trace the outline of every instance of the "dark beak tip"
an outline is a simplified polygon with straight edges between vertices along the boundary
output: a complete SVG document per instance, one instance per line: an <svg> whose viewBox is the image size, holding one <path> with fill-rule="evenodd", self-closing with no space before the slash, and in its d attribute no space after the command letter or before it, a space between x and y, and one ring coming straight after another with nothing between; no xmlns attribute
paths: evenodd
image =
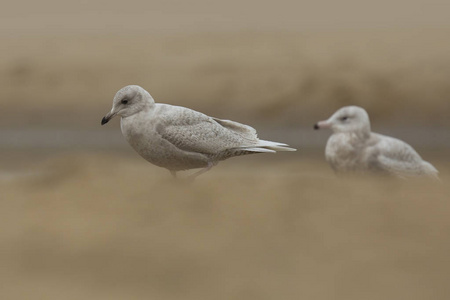
<svg viewBox="0 0 450 300"><path fill-rule="evenodd" d="M108 121L110 120L105 117L104 116L101 122L101 125L103 125L107 123L108 123Z"/></svg>
<svg viewBox="0 0 450 300"><path fill-rule="evenodd" d="M314 129L316 130L320 129L320 128L317 123L314 125Z"/></svg>

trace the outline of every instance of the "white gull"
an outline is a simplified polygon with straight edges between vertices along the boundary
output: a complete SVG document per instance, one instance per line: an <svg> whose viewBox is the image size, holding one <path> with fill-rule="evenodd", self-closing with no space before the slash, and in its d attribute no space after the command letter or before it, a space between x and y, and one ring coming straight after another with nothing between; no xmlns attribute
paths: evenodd
<svg viewBox="0 0 450 300"><path fill-rule="evenodd" d="M383 135L371 132L370 121L367 113L363 108L356 106L347 106L342 108L337 111L327 120L318 122L314 127L315 129L330 128L333 132L327 143L325 153L326 159L333 169L338 172L357 171L368 171L386 173L401 177L410 176L428 176L437 177L438 171L434 166L423 160L417 152L408 144L398 139Z"/></svg>
<svg viewBox="0 0 450 300"><path fill-rule="evenodd" d="M111 111L103 118L101 124L105 124L116 115L121 116L121 130L128 143L145 159L153 164L168 169L175 178L177 171L199 168L204 168L193 175L195 177L208 170L222 160L235 156L255 153L283 151L296 151L285 144L258 139L255 128L232 121L214 118L188 108L165 104L155 103L151 95L141 87L136 85L129 85L119 90L114 97Z"/></svg>

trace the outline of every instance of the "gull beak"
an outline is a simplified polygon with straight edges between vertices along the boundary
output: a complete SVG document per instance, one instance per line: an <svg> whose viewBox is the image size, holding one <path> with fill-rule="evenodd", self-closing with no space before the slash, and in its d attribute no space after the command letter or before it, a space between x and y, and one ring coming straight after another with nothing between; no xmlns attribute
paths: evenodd
<svg viewBox="0 0 450 300"><path fill-rule="evenodd" d="M107 114L103 117L103 118L101 122L101 125L103 125L109 122L115 115L115 113L111 113L111 112Z"/></svg>
<svg viewBox="0 0 450 300"><path fill-rule="evenodd" d="M326 128L331 128L331 123L327 121L320 121L314 125L314 129L316 130Z"/></svg>

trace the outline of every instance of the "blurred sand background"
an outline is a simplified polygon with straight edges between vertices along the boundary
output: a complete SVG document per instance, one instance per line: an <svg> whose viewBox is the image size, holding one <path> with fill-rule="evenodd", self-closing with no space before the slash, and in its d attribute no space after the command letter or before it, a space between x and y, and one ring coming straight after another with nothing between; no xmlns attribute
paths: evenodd
<svg viewBox="0 0 450 300"><path fill-rule="evenodd" d="M262 2L253 0L220 2L202 1L100 1L64 2L48 0L36 2L6 1L0 12L0 255L0 299L390 299L449 299L450 252L450 160L450 4L437 1L290 1ZM148 90L157 101L189 107L217 117L239 121L257 127L260 138L285 142L299 148L299 152L239 157L223 162L192 184L173 181L167 171L150 165L133 152L121 136L118 119L101 128L100 123L118 89L129 84L139 84ZM322 157L329 132L313 132L312 125L344 105L359 104L368 110L374 130L407 141L440 170L442 182L393 180L386 178L336 178Z"/></svg>

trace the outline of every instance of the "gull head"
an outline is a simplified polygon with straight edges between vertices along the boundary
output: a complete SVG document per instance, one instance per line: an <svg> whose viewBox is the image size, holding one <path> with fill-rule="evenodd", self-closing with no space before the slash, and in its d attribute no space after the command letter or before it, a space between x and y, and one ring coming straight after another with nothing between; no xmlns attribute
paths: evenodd
<svg viewBox="0 0 450 300"><path fill-rule="evenodd" d="M338 133L357 133L370 134L370 122L369 117L367 113L363 108L356 106L347 106L341 108L334 113L328 120L320 121L314 125L314 129L330 128L333 132Z"/></svg>
<svg viewBox="0 0 450 300"><path fill-rule="evenodd" d="M118 91L114 97L111 111L104 116L101 122L102 125L108 123L111 119L117 115L123 117L127 117L133 115L150 107L154 104L154 101L150 94L144 89L142 87L135 85L128 85Z"/></svg>

